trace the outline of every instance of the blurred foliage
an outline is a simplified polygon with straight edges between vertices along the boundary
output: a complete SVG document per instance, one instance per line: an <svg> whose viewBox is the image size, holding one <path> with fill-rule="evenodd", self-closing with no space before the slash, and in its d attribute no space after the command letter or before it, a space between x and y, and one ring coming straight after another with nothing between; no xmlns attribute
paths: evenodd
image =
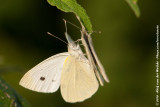
<svg viewBox="0 0 160 107"><path fill-rule="evenodd" d="M77 0L47 0L49 3L50 4L57 7L59 9L65 12L71 12L75 13L75 15L79 17L85 27L86 27L87 31L90 31L88 32L92 33L92 25L89 19L89 18L86 13L85 9L82 9L84 8L80 6L76 1Z"/></svg>
<svg viewBox="0 0 160 107"><path fill-rule="evenodd" d="M44 94L31 91L19 86L19 81L26 72L41 61L52 55L62 52L67 51L67 46L60 41L46 34L46 32L50 32L64 40L65 40L64 34L65 30L63 18L73 23L78 25L78 21L72 13L66 13L59 10L55 7L48 4L47 0L1 0L0 3L0 74L5 80L8 83L34 107L54 107L90 107L88 106L97 107L152 107L155 103L155 65L156 41L155 43L156 33L156 25L160 23L160 13L159 15L160 6L159 8L160 0L149 1L151 0L145 1L139 0L138 3L141 8L141 17L137 19L128 7L128 4L123 0L103 0L99 1L95 0L78 0L78 3L83 6L91 20L94 30L100 30L102 34L93 33L92 37L95 49L106 70L108 76L111 82L100 88L93 97L81 103L71 104L64 102L59 91L52 94ZM74 27L68 24L68 32L75 41L80 37L80 32Z"/></svg>
<svg viewBox="0 0 160 107"><path fill-rule="evenodd" d="M30 107L29 103L23 98L12 89L0 76L0 107Z"/></svg>
<svg viewBox="0 0 160 107"><path fill-rule="evenodd" d="M126 1L129 5L133 11L135 13L136 17L140 17L140 10L138 4L137 6L137 1L139 0L126 0Z"/></svg>

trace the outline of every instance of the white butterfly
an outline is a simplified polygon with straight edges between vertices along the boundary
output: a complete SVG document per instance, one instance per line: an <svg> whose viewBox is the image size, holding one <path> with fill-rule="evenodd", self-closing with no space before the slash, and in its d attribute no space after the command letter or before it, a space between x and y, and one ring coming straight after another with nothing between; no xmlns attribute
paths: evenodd
<svg viewBox="0 0 160 107"><path fill-rule="evenodd" d="M79 21L82 27L81 34L81 40L83 45L84 45L87 56L88 59L91 67L94 71L97 78L102 86L103 86L104 82L104 80L107 82L109 82L109 80L105 72L105 70L103 66L98 58L98 57L94 49L91 36L87 32L85 29L85 28L81 22L80 18L77 16L77 18Z"/></svg>
<svg viewBox="0 0 160 107"><path fill-rule="evenodd" d="M53 56L43 61L34 67L25 74L20 81L20 85L28 89L39 92L47 93L51 93L57 91L60 85L60 87L62 96L65 101L68 102L74 103L75 102L81 102L88 98L90 98L97 90L99 86L93 70L89 64L89 62L85 56L84 56L79 44L75 44L68 34L66 32L65 34L68 41L68 52L61 53Z"/></svg>

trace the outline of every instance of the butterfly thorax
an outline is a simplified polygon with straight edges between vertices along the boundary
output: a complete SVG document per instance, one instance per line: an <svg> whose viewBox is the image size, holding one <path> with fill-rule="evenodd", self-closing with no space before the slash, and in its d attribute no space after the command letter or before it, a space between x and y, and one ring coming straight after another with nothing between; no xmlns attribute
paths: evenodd
<svg viewBox="0 0 160 107"><path fill-rule="evenodd" d="M69 44L68 47L68 51L70 55L76 57L81 57L79 56L83 55L82 51L79 45L71 44Z"/></svg>
<svg viewBox="0 0 160 107"><path fill-rule="evenodd" d="M86 57L84 55L79 45L79 44L74 45L76 44L69 44L68 46L68 50L69 54L75 58L76 59L82 62L87 63L88 63L88 61Z"/></svg>

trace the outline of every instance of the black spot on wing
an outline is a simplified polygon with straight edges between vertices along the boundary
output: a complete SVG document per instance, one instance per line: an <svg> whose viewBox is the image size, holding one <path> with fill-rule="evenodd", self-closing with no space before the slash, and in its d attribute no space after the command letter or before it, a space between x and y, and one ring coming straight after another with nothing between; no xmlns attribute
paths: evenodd
<svg viewBox="0 0 160 107"><path fill-rule="evenodd" d="M40 77L40 80L43 81L45 80L45 77Z"/></svg>

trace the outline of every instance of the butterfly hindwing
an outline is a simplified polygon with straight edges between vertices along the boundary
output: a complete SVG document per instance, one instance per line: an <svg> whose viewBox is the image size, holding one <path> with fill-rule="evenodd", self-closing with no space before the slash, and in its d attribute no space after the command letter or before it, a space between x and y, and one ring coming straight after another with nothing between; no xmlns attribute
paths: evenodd
<svg viewBox="0 0 160 107"><path fill-rule="evenodd" d="M66 102L70 102L74 103L75 102L79 102L83 101L88 98L89 98L97 91L98 87L99 86L96 78L94 73L90 68L88 61L83 59L83 61L81 61L74 57L70 56L68 56L67 60L65 62L62 70L61 81L61 93L63 98Z"/></svg>

